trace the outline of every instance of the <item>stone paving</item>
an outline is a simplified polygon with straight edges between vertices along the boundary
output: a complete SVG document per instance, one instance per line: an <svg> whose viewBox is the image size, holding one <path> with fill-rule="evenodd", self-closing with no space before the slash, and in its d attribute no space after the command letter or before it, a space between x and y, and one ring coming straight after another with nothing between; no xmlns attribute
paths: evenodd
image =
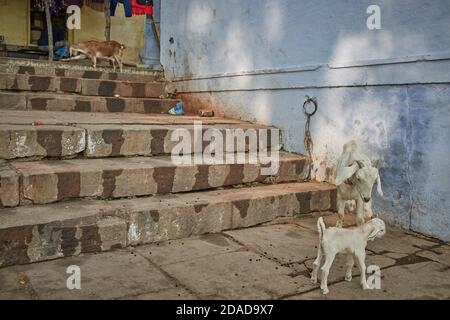
<svg viewBox="0 0 450 320"><path fill-rule="evenodd" d="M364 291L359 287L359 271L355 268L352 282L344 281L345 260L341 257L337 258L332 266L329 278L330 294L323 296L317 286L310 283L309 274L316 252L317 241L316 220L318 215L305 215L300 218L284 218L273 223L255 227L184 239L128 248L105 253L89 254L21 266L0 268L0 299L450 299L450 246L437 240L389 227L386 236L369 243L366 265L378 265L381 269L381 289ZM70 290L66 288L67 266L78 265L81 271L81 290ZM325 220L328 225L335 223L336 215L327 215Z"/></svg>

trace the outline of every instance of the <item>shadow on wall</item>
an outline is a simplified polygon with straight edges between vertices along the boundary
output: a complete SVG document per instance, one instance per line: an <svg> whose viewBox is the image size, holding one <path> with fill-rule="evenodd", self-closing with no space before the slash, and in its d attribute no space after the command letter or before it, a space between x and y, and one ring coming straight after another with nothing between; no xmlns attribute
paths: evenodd
<svg viewBox="0 0 450 320"><path fill-rule="evenodd" d="M433 6L429 0L422 1L417 7L403 6L391 1L380 1L386 26L381 30L368 31L365 25L365 9L372 1L360 1L354 7L350 4L326 6L324 1L263 1L228 1L226 10L214 1L191 1L187 6L176 0L167 0L180 10L187 8L187 18L177 25L172 34L163 35L163 42L176 33L184 39L178 39L163 52L169 77L206 77L219 74L317 64L321 67L312 71L277 73L242 76L220 76L180 83L187 108L192 111L201 108L215 108L216 113L235 118L273 125L282 129L284 148L289 151L303 153L303 131L305 120L301 108L305 95L316 96L319 102L319 110L312 120L312 134L314 142L315 170L314 176L317 180L333 182L334 166L345 142L356 138L366 146L368 155L374 160L380 160L384 197L375 196L375 210L387 221L450 241L449 209L450 179L442 179L442 174L450 171L449 161L450 147L445 140L450 134L450 84L420 84L424 70L433 76L432 61L423 68L414 68L415 63L396 65L351 67L335 69L340 64L357 60L397 58L413 55L443 52L446 40L437 35L427 19L442 19L450 10L445 1ZM418 85L403 85L401 79L417 79ZM356 14L361 14L361 26L350 23ZM421 8L428 11L428 15L413 13ZM294 34L296 30L303 30L301 35ZM259 10L260 15L255 17L254 10Z"/></svg>
<svg viewBox="0 0 450 320"><path fill-rule="evenodd" d="M162 23L166 23L162 36L162 42L165 48L163 55L169 77L203 76L213 74L281 68L341 62L404 57L450 50L448 36L442 31L450 28L448 0L407 0L408 4L385 0L376 1L382 10L382 30L369 31L366 26L367 8L374 1L368 0L354 0L332 3L327 0L286 0L282 1L268 0L256 0L219 2L210 0L192 0L188 2L177 0L166 0L163 5L163 19Z"/></svg>

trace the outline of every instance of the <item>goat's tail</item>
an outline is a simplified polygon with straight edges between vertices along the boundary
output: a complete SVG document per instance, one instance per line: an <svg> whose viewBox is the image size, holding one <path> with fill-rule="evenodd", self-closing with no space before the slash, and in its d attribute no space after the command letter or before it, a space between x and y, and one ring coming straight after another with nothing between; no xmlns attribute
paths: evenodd
<svg viewBox="0 0 450 320"><path fill-rule="evenodd" d="M326 227L324 223L323 217L320 217L317 222L317 230L318 228L320 243L322 240L323 234L326 229Z"/></svg>

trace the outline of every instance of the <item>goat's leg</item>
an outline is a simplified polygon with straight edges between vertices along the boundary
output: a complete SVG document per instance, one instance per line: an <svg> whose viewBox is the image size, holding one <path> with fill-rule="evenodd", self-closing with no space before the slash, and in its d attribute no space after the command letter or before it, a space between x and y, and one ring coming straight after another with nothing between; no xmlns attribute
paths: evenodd
<svg viewBox="0 0 450 320"><path fill-rule="evenodd" d="M338 213L338 220L335 226L340 228L343 227L344 220L345 204L345 200L341 198L338 191L337 198L337 203L336 201Z"/></svg>
<svg viewBox="0 0 450 320"><path fill-rule="evenodd" d="M97 58L95 55L91 57L92 63L93 63L93 67L96 68L97 62Z"/></svg>
<svg viewBox="0 0 450 320"><path fill-rule="evenodd" d="M367 290L370 289L370 288L367 283L366 278L366 270L365 259L366 253L365 255L365 250L363 250L355 252L356 260L357 260L361 275L361 285L363 289L363 290Z"/></svg>
<svg viewBox="0 0 450 320"><path fill-rule="evenodd" d="M330 269L335 257L335 253L329 253L325 255L325 262L321 269L321 283L320 288L323 294L328 294L329 292L327 285L327 283L329 272Z"/></svg>
<svg viewBox="0 0 450 320"><path fill-rule="evenodd" d="M114 56L111 60L110 58L110 62L112 62L113 68L114 73L116 70L116 62Z"/></svg>
<svg viewBox="0 0 450 320"><path fill-rule="evenodd" d="M364 206L363 201L362 199L358 199L357 201L356 199L356 222L358 226L364 224Z"/></svg>
<svg viewBox="0 0 450 320"><path fill-rule="evenodd" d="M120 69L120 72L124 71L123 70L123 66L122 57L121 57L117 55L114 56L114 57L118 64Z"/></svg>
<svg viewBox="0 0 450 320"><path fill-rule="evenodd" d="M118 57L116 56L114 56L114 58L116 62L119 67L119 69L122 73L122 68L121 63Z"/></svg>
<svg viewBox="0 0 450 320"><path fill-rule="evenodd" d="M352 280L352 271L354 264L354 257L352 253L351 253L347 255L346 269L345 280L349 282Z"/></svg>
<svg viewBox="0 0 450 320"><path fill-rule="evenodd" d="M123 72L123 62L122 57L120 57L119 62L120 68L120 72Z"/></svg>
<svg viewBox="0 0 450 320"><path fill-rule="evenodd" d="M60 59L62 61L66 62L76 60L86 59L88 57L84 54L80 54L76 56L70 56L72 57Z"/></svg>
<svg viewBox="0 0 450 320"><path fill-rule="evenodd" d="M321 243L319 243L317 256L313 264L313 269L311 275L311 282L315 284L317 281L318 270L321 264L322 258L322 254Z"/></svg>
<svg viewBox="0 0 450 320"><path fill-rule="evenodd" d="M370 202L364 203L363 207L364 213L364 219L370 220L373 216L372 205L372 200L368 201Z"/></svg>

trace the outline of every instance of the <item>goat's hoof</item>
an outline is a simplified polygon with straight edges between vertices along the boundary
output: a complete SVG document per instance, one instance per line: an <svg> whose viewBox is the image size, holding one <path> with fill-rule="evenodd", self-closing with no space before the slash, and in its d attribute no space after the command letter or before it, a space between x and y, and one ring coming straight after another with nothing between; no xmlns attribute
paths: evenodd
<svg viewBox="0 0 450 320"><path fill-rule="evenodd" d="M351 282L352 278L352 275L346 275L345 277L345 281L350 282Z"/></svg>
<svg viewBox="0 0 450 320"><path fill-rule="evenodd" d="M317 282L317 278L311 278L311 282L312 284L316 284Z"/></svg>
<svg viewBox="0 0 450 320"><path fill-rule="evenodd" d="M343 223L340 221L339 220L336 224L336 227L341 228L343 227Z"/></svg>
<svg viewBox="0 0 450 320"><path fill-rule="evenodd" d="M321 289L323 295L325 295L329 293L329 289L327 288L323 289Z"/></svg>
<svg viewBox="0 0 450 320"><path fill-rule="evenodd" d="M362 289L365 290L371 290L371 288L367 285L362 285Z"/></svg>

